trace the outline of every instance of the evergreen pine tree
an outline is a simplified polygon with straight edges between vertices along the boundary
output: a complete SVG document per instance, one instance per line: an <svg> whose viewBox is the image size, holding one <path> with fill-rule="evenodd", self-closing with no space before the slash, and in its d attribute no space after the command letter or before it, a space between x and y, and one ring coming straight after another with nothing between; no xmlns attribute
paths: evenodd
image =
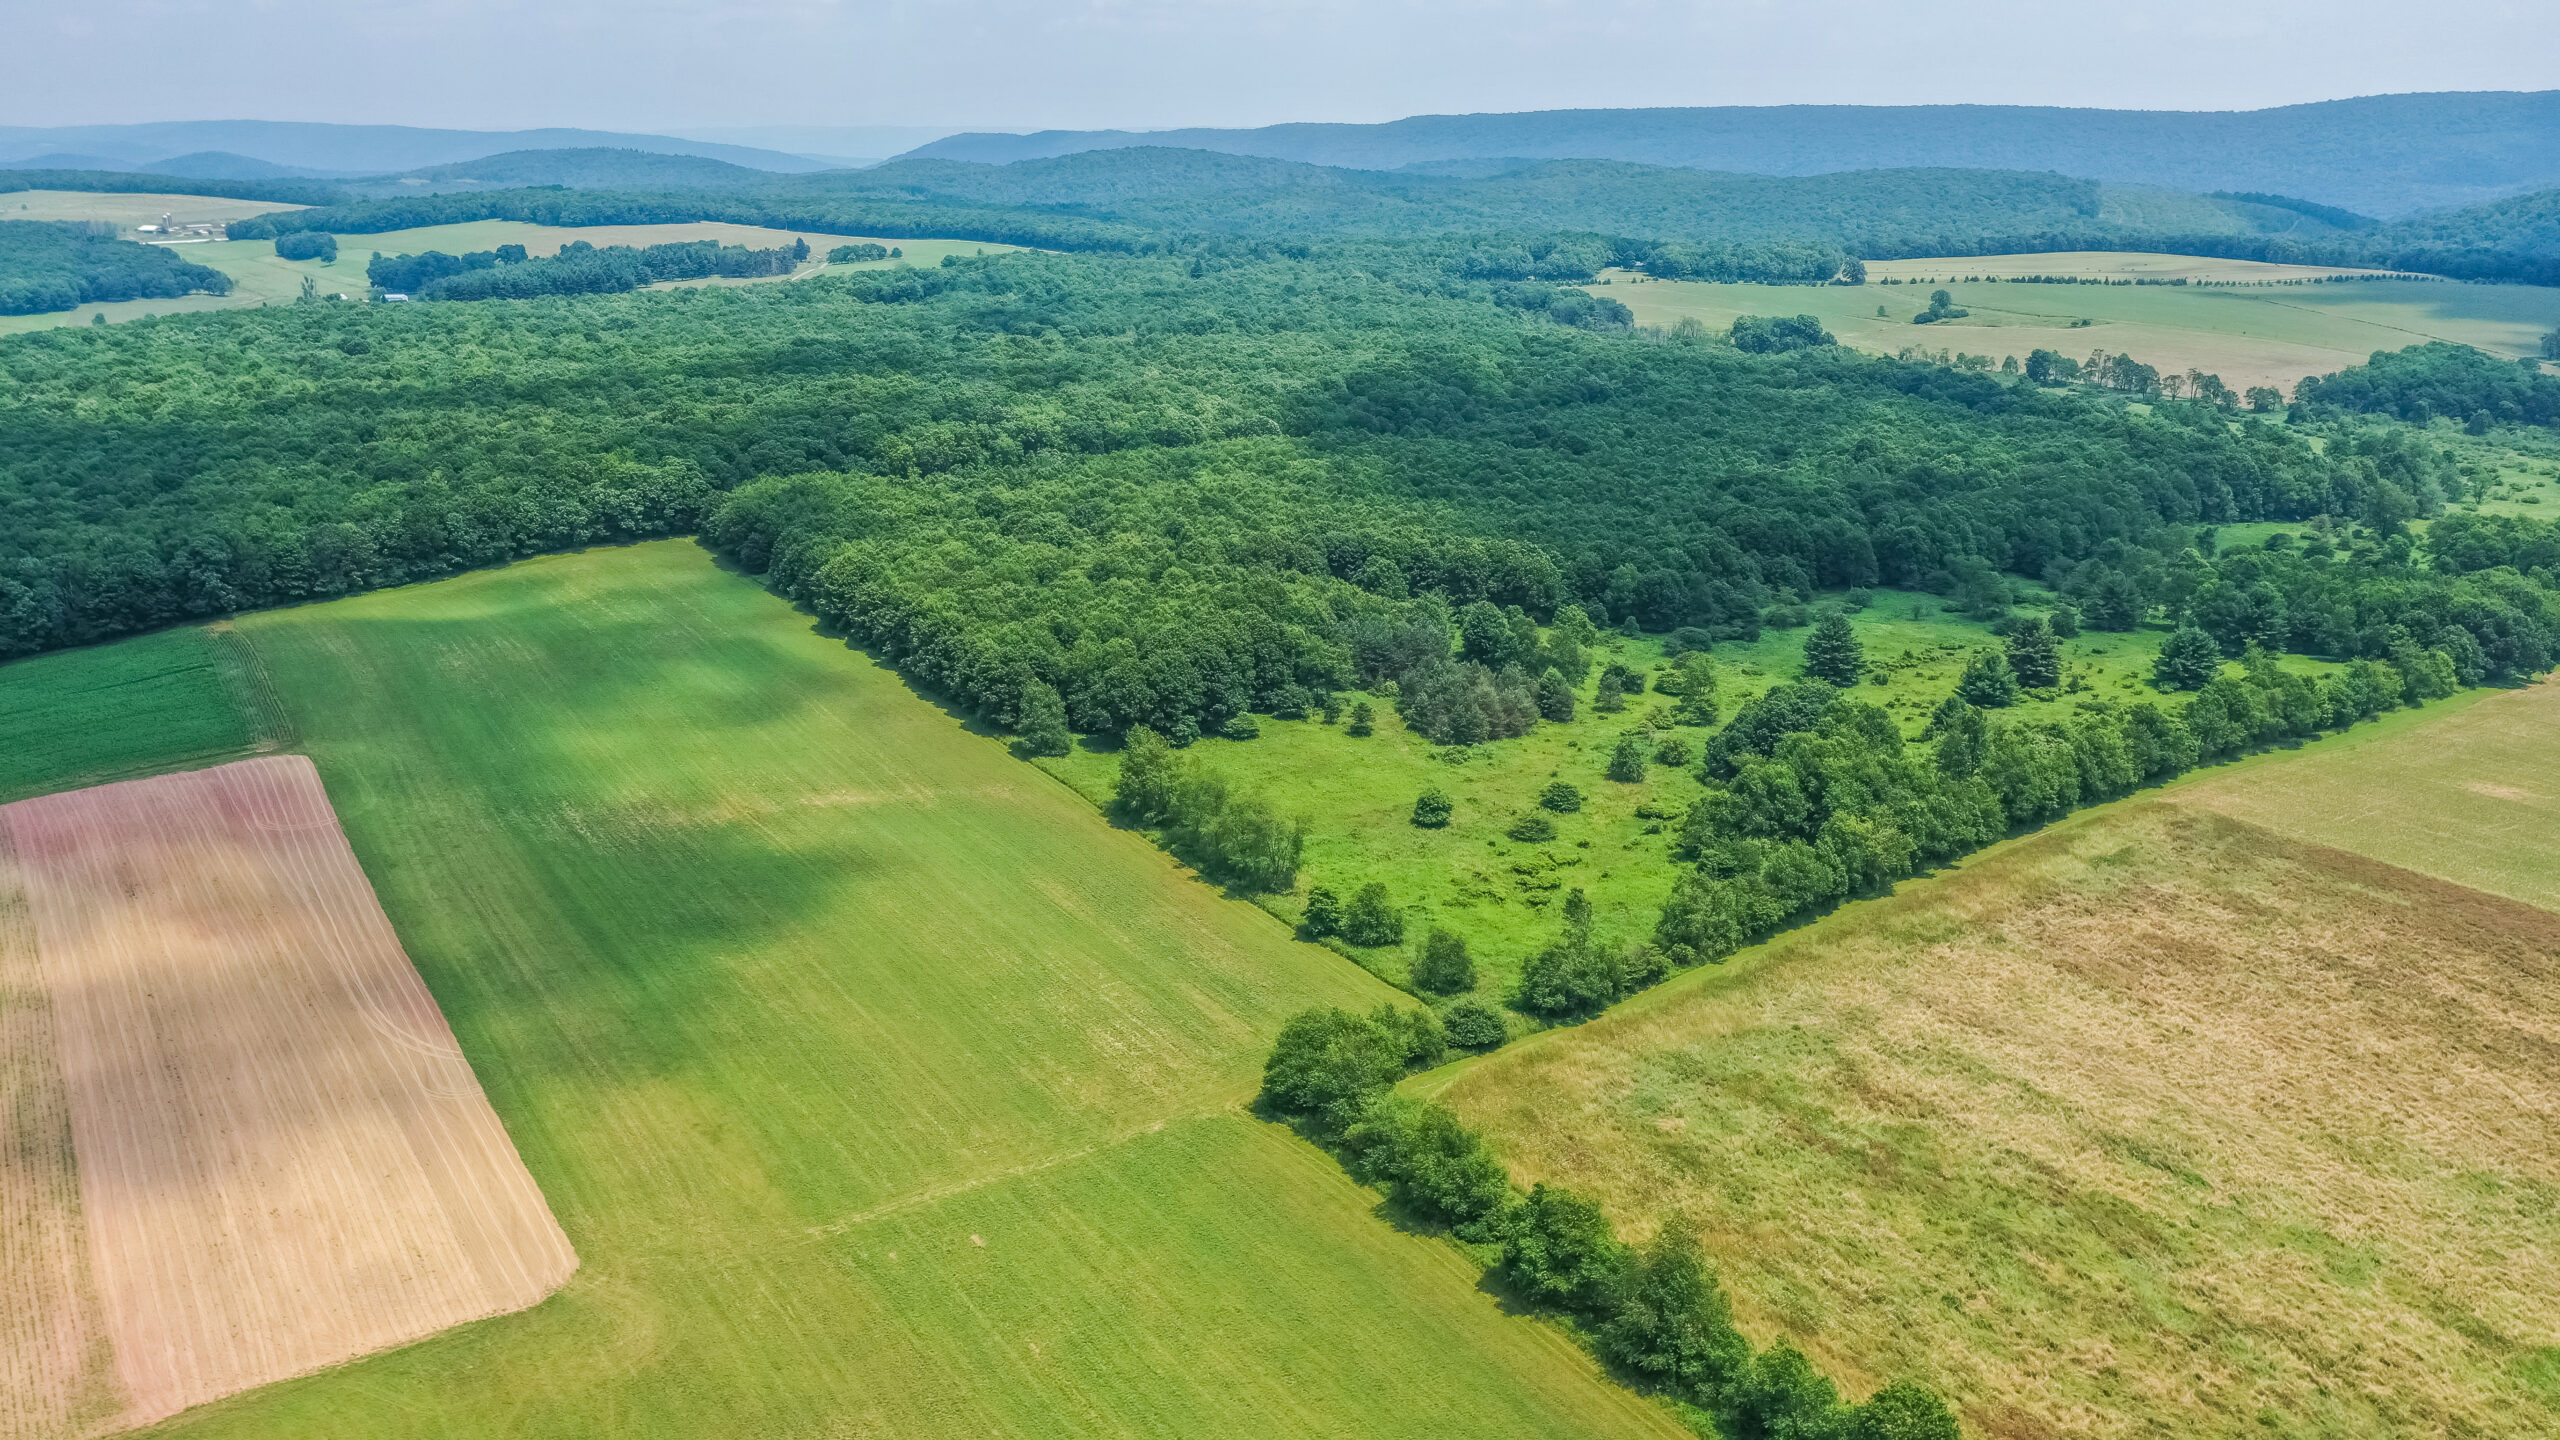
<svg viewBox="0 0 2560 1440"><path fill-rule="evenodd" d="M1345 734L1355 738L1365 738L1374 734L1374 709L1367 700L1354 702Z"/></svg>
<svg viewBox="0 0 2560 1440"><path fill-rule="evenodd" d="M1824 680L1836 686L1847 687L1858 683L1863 662L1863 649L1846 616L1833 611L1824 617L1808 637L1804 650L1804 672L1808 677Z"/></svg>
<svg viewBox="0 0 2560 1440"><path fill-rule="evenodd" d="M1646 758L1645 747L1637 734L1629 732L1620 736L1608 764L1606 773L1609 780L1627 783L1641 782L1646 777Z"/></svg>
<svg viewBox="0 0 2560 1440"><path fill-rule="evenodd" d="M2020 685L2030 689L2046 689L2059 685L2061 658L2056 638L2044 619L2037 616L2021 622L2008 637L2008 662Z"/></svg>
<svg viewBox="0 0 2560 1440"><path fill-rule="evenodd" d="M2154 665L2154 684L2164 690L2199 690L2219 673L2223 658L2221 647L2208 632L2190 624L2180 626L2163 645Z"/></svg>
<svg viewBox="0 0 2560 1440"><path fill-rule="evenodd" d="M1540 714L1546 720L1560 723L1573 721L1575 710L1574 696L1562 673L1557 668L1548 668L1539 679L1536 691L1536 703Z"/></svg>

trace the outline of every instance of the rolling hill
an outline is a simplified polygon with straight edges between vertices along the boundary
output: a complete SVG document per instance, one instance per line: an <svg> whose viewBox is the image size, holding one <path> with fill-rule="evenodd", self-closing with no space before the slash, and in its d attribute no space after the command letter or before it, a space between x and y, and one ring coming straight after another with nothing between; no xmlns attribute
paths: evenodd
<svg viewBox="0 0 2560 1440"><path fill-rule="evenodd" d="M1131 146L1179 147L1369 169L1392 169L1424 162L1485 158L1610 159L1658 165L1785 175L1871 169L1949 167L2053 171L2105 181L2193 190L2274 191L2383 216L2481 201L2560 181L2560 91L2373 96L2244 112L2137 111L2013 106L1800 106L1577 110L1413 117L1382 124L1290 124L1259 128L961 134L922 145L909 156L998 163Z"/></svg>

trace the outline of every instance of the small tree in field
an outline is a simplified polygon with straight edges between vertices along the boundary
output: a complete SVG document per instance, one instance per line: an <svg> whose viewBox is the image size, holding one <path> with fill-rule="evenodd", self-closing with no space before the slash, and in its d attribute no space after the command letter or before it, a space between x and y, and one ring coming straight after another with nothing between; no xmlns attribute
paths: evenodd
<svg viewBox="0 0 2560 1440"><path fill-rule="evenodd" d="M1476 983L1475 969L1464 938L1452 930L1435 926L1429 933L1412 971L1412 979L1417 988L1436 994L1455 994L1472 990Z"/></svg>
<svg viewBox="0 0 2560 1440"><path fill-rule="evenodd" d="M1363 700L1354 703L1351 708L1349 721L1346 727L1346 733L1355 738L1365 738L1374 734L1375 711L1369 701Z"/></svg>
<svg viewBox="0 0 2560 1440"><path fill-rule="evenodd" d="M1036 679L1025 686L1020 718L1020 745L1024 753L1035 756L1065 756L1072 750L1073 738L1063 702L1055 687Z"/></svg>
<svg viewBox="0 0 2560 1440"><path fill-rule="evenodd" d="M1415 802L1411 817L1413 825L1423 828L1442 828L1448 824L1453 810L1451 798L1436 786L1422 793Z"/></svg>
<svg viewBox="0 0 2560 1440"><path fill-rule="evenodd" d="M1986 708L1999 708L2014 704L2018 698L2018 682L2004 655L1994 650L1984 650L1973 655L1959 679L1954 693L1968 704Z"/></svg>
<svg viewBox="0 0 2560 1440"><path fill-rule="evenodd" d="M1804 649L1804 668L1806 676L1827 681L1835 686L1848 687L1858 683L1863 662L1862 646L1846 616L1835 611L1825 616L1808 637Z"/></svg>
<svg viewBox="0 0 2560 1440"><path fill-rule="evenodd" d="M1125 736L1114 794L1114 806L1125 819L1141 824L1159 824L1170 815L1172 791L1183 762L1165 739L1145 726L1132 726Z"/></svg>
<svg viewBox="0 0 2560 1440"><path fill-rule="evenodd" d="M1606 773L1610 780L1625 783L1641 782L1645 777L1647 760L1644 744L1635 733L1629 732L1621 735L1612 753Z"/></svg>
<svg viewBox="0 0 2560 1440"><path fill-rule="evenodd" d="M1342 918L1340 900L1329 887L1318 885L1311 888L1302 920L1302 928L1310 939L1319 939L1338 933Z"/></svg>
<svg viewBox="0 0 2560 1440"><path fill-rule="evenodd" d="M1396 944L1401 941L1404 929L1404 916L1390 901L1386 887L1381 882L1369 882L1357 891L1343 914L1340 930L1341 937L1355 945L1373 947Z"/></svg>
<svg viewBox="0 0 2560 1440"><path fill-rule="evenodd" d="M2198 690L2219 674L2223 659L2221 646L2208 632L2192 625L2182 625L2163 645L2154 665L2154 684L2164 690Z"/></svg>

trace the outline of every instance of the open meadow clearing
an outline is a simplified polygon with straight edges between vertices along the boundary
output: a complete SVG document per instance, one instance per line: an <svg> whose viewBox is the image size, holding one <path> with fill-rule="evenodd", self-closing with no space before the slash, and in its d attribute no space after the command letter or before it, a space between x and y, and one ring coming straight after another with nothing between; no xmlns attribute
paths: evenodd
<svg viewBox="0 0 2560 1440"><path fill-rule="evenodd" d="M0 1273L11 1278L9 1434L64 1436L147 1423L200 1403L537 1302L571 1273L576 1260L384 917L305 757L280 756L20 801L0 809L0 997L10 1006L7 1213Z"/></svg>
<svg viewBox="0 0 2560 1440"><path fill-rule="evenodd" d="M1328 1157L1242 1110L1280 1019L1310 1004L1376 1005L1389 991L1246 906L1222 899L1077 799L686 542L540 559L429 585L243 618L392 921L579 1258L577 1275L541 1306L188 1412L171 1433L257 1435L1447 1434L1540 1436L1678 1433L1663 1410L1613 1385L1556 1329L1502 1312L1455 1250L1386 1225Z"/></svg>
<svg viewBox="0 0 2560 1440"><path fill-rule="evenodd" d="M1401 985L1429 930L1445 926L1467 939L1484 997L1505 995L1524 961L1558 935L1566 892L1580 888L1592 904L1595 933L1620 945L1647 940L1681 868L1671 854L1682 816L1703 791L1694 762L1712 730L1673 725L1674 698L1654 693L1629 698L1621 714L1595 709L1598 667L1577 689L1576 720L1473 746L1437 746L1404 725L1391 698L1360 694L1375 712L1376 734L1357 739L1338 721L1260 719L1260 737L1242 742L1205 737L1189 752L1240 789L1261 792L1308 824L1302 876L1295 890L1259 899L1294 925L1317 884L1345 897L1368 881L1382 882L1406 918L1404 944L1361 953L1362 964ZM1907 735L1917 738L1974 653L2003 645L1985 622L1967 618L1934 595L1883 589L1849 619L1864 648L1868 677L1848 694L1889 711ZM2059 644L2068 688L2024 697L2006 714L2026 720L2067 720L2086 699L2163 700L2148 679L2167 629L2151 624L2132 632L2086 632ZM1715 645L1721 715L1802 674L1807 627ZM1042 764L1100 807L1109 805L1119 763L1115 745L1090 743ZM1581 808L1552 816L1554 840L1524 843L1506 833L1515 820L1539 810L1539 791L1557 779L1579 787ZM1652 754L1667 739L1685 748L1681 763L1651 763L1640 783L1608 779L1612 751L1632 731ZM1652 677L1665 667L1660 638L1608 635L1598 657ZM1446 826L1425 829L1411 822L1415 799L1433 787L1448 793L1456 808ZM2295 657L2289 667L2316 675L2332 666Z"/></svg>
<svg viewBox="0 0 2560 1440"><path fill-rule="evenodd" d="M2220 375L2234 389L2270 384L2288 393L2301 378L2363 364L2372 353L2443 339L2514 357L2536 354L2540 336L2560 324L2560 291L2545 287L2409 279L2293 284L2064 285L1963 278L2019 274L2069 274L2157 278L2160 265L2200 265L2210 275L2298 269L2173 256L2092 254L1976 257L1877 262L1864 286L1779 286L1655 280L1612 270L1607 294L1630 307L1638 324L1668 326L1688 317L1721 331L1738 315L1814 314L1846 345L1889 355L1910 347L2020 358L2041 347L2081 360L2094 349L2131 355L2167 374L2196 369ZM1921 325L1912 323L1940 287L1971 313L1963 319ZM1907 284L1875 284L1886 272L1917 276Z"/></svg>
<svg viewBox="0 0 2560 1440"><path fill-rule="evenodd" d="M1667 985L1584 1027L1552 1032L1416 1081L1485 1129L1520 1181L1556 1180L1596 1196L1636 1235L1675 1213L1697 1220L1754 1337L1789 1336L1840 1375L1926 1374L1986 1436L2547 1434L2560 1415L2560 915L2231 819L2233 789L2275 809L2308 766L2387 805L2438 750L2464 750L2476 779L2549 790L2551 753L2508 741L2519 717L2479 718L2501 701L2549 704L2545 687L2407 716L2344 743L2249 763L2077 817Z"/></svg>

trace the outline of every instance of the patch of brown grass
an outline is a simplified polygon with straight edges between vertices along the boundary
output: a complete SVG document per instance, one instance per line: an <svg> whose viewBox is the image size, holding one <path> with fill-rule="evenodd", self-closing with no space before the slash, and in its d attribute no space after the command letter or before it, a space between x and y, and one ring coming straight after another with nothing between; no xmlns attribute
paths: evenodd
<svg viewBox="0 0 2560 1440"><path fill-rule="evenodd" d="M1764 1341L1781 1330L1853 1383L1914 1373L1944 1388L1979 1432L1999 1436L2179 1434L2508 1435L2552 1433L2560 1410L2560 1125L2560 915L2300 842L2195 807L2153 801L2088 816L1877 904L1856 907L1662 1001L1510 1051L1461 1075L1444 1097L1491 1134L1521 1179L1556 1179L1593 1193L1637 1230L1676 1210L1700 1220L1748 1328Z"/></svg>

